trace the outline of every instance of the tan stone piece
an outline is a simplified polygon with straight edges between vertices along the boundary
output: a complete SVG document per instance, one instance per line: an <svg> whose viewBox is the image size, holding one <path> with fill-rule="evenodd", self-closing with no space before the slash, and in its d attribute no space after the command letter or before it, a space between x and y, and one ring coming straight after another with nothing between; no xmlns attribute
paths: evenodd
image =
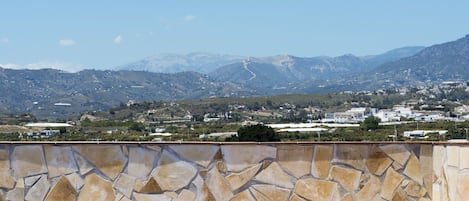
<svg viewBox="0 0 469 201"><path fill-rule="evenodd" d="M392 201L407 201L405 192L401 189L399 188L396 192L391 200Z"/></svg>
<svg viewBox="0 0 469 201"><path fill-rule="evenodd" d="M112 186L117 190L122 193L125 197L130 198L132 193L136 178L127 174L123 173L121 173L117 179L114 182Z"/></svg>
<svg viewBox="0 0 469 201"><path fill-rule="evenodd" d="M309 200L332 200L334 196L335 197L337 196L338 192L338 187L337 183L329 181L319 180L309 178L307 179L302 179L298 180L296 184L294 189L294 193Z"/></svg>
<svg viewBox="0 0 469 201"><path fill-rule="evenodd" d="M442 180L441 179L443 163L444 160L446 155L446 150L444 146L442 145L434 145L433 148L433 154L432 159L433 163L432 166L435 177L436 176L438 181Z"/></svg>
<svg viewBox="0 0 469 201"><path fill-rule="evenodd" d="M230 201L256 201L252 195L251 195L250 191L246 189L246 190L243 191L234 196Z"/></svg>
<svg viewBox="0 0 469 201"><path fill-rule="evenodd" d="M233 173L227 176L226 179L229 183L232 189L235 190L236 190L244 185L253 178L254 175L258 172L262 165L263 164L258 164L254 166L243 171L244 172L237 173Z"/></svg>
<svg viewBox="0 0 469 201"><path fill-rule="evenodd" d="M333 161L339 163L347 164L359 170L365 170L365 161L368 157L369 151L369 146L367 145L356 145L352 146L345 144L336 144L335 147L335 157Z"/></svg>
<svg viewBox="0 0 469 201"><path fill-rule="evenodd" d="M50 191L47 195L45 201L75 201L77 196L77 191L76 193L75 189L70 183L63 175L56 184L52 187Z"/></svg>
<svg viewBox="0 0 469 201"><path fill-rule="evenodd" d="M293 183L290 178L283 170L277 162L273 162L273 163L256 175L254 179L258 181L260 181L264 183L271 184L281 187L288 188L292 188L294 187Z"/></svg>
<svg viewBox="0 0 469 201"><path fill-rule="evenodd" d="M169 148L175 151L177 154L190 161L192 161L206 168L210 164L218 150L219 150L219 146L213 145L170 145Z"/></svg>
<svg viewBox="0 0 469 201"><path fill-rule="evenodd" d="M28 176L46 173L47 169L43 153L43 149L41 145L26 145L22 146L15 146L13 152L11 156L12 162L12 168L14 172L14 176L17 178L23 178Z"/></svg>
<svg viewBox="0 0 469 201"><path fill-rule="evenodd" d="M360 182L362 172L353 169L336 166L333 166L331 172L331 176L332 180L336 181L344 187L347 191L352 192L358 189Z"/></svg>
<svg viewBox="0 0 469 201"><path fill-rule="evenodd" d="M447 193L451 201L452 200L457 200L457 196L458 180L461 178L458 172L459 172L459 169L456 167L449 166L445 166L444 169L445 174L447 183Z"/></svg>
<svg viewBox="0 0 469 201"><path fill-rule="evenodd" d="M112 201L116 198L115 197L112 187L112 183L95 174L96 173L92 173L88 175L87 175L85 179L85 184L79 194L78 201L91 201L89 200L98 201Z"/></svg>
<svg viewBox="0 0 469 201"><path fill-rule="evenodd" d="M426 198L421 198L417 201L432 201L430 199Z"/></svg>
<svg viewBox="0 0 469 201"><path fill-rule="evenodd" d="M412 181L406 186L405 191L407 194L408 195L415 197L419 197L419 198L425 195L427 192L424 187L417 183L418 182Z"/></svg>
<svg viewBox="0 0 469 201"><path fill-rule="evenodd" d="M313 154L313 146L309 146L287 145L277 146L278 154L277 152L278 158L278 162L283 169L290 174L298 178L299 178L310 173Z"/></svg>
<svg viewBox="0 0 469 201"><path fill-rule="evenodd" d="M9 154L8 150L4 149L0 149L0 188L12 189L15 185L16 181L14 179L11 175L12 173L10 169L10 165Z"/></svg>
<svg viewBox="0 0 469 201"><path fill-rule="evenodd" d="M459 152L459 169L463 170L464 169L469 169L469 160L465 159L469 156L469 146L461 146Z"/></svg>
<svg viewBox="0 0 469 201"><path fill-rule="evenodd" d="M250 191L257 201L271 201L271 199L267 197L252 187L249 188Z"/></svg>
<svg viewBox="0 0 469 201"><path fill-rule="evenodd" d="M77 145L72 147L85 158L93 164L102 172L108 177L113 180L116 178L123 169L127 161L127 160L120 147L121 146L109 145Z"/></svg>
<svg viewBox="0 0 469 201"><path fill-rule="evenodd" d="M401 144L389 144L387 145L383 145L378 147L391 158L402 166L404 166L409 158L410 157L410 153L407 149L405 145Z"/></svg>
<svg viewBox="0 0 469 201"><path fill-rule="evenodd" d="M48 180L46 175L42 175L40 179L31 187L25 197L25 200L27 201L31 200L32 201L40 200L44 200L44 198L48 192L50 188L50 184Z"/></svg>
<svg viewBox="0 0 469 201"><path fill-rule="evenodd" d="M189 163L181 160L176 156L165 150L164 150L160 160L160 164L152 173L152 175L164 191L176 191L188 185L197 173L197 169Z"/></svg>
<svg viewBox="0 0 469 201"><path fill-rule="evenodd" d="M204 181L200 175L197 175L195 179L194 179L192 183L196 188L197 189L196 194L196 199L197 201L201 201L216 200L210 192L207 186Z"/></svg>
<svg viewBox="0 0 469 201"><path fill-rule="evenodd" d="M389 200L393 198L393 195L395 191L400 185L400 184L404 178L405 177L401 175L393 169L391 168L387 170L381 191L380 195L387 200Z"/></svg>
<svg viewBox="0 0 469 201"><path fill-rule="evenodd" d="M374 174L380 177L393 162L393 160L391 159L383 152L378 147L374 146L373 147L370 154L366 162L366 165L369 171Z"/></svg>
<svg viewBox="0 0 469 201"><path fill-rule="evenodd" d="M460 200L465 200L469 199L469 190L468 186L469 182L469 174L467 173L462 173L464 174L460 174L459 176L457 188L458 196Z"/></svg>
<svg viewBox="0 0 469 201"><path fill-rule="evenodd" d="M420 161L420 165L421 173L423 177L423 186L428 193L430 197L432 196L433 180L433 166L432 168L433 162L433 149L432 145L420 145L420 153L419 157Z"/></svg>
<svg viewBox="0 0 469 201"><path fill-rule="evenodd" d="M157 182L153 177L150 177L148 181L143 185L141 187L137 187L137 192L144 193L162 193L162 190L160 186Z"/></svg>
<svg viewBox="0 0 469 201"><path fill-rule="evenodd" d="M447 145L446 148L447 155L446 153L447 160L447 165L455 167L459 167L459 163L460 153L459 154L460 147L457 145Z"/></svg>
<svg viewBox="0 0 469 201"><path fill-rule="evenodd" d="M170 201L173 199L167 195L163 194L148 194L134 193L135 201Z"/></svg>
<svg viewBox="0 0 469 201"><path fill-rule="evenodd" d="M323 179L327 179L329 175L330 168L333 155L333 149L332 145L316 145L314 148L314 154L312 164L311 172L313 176L319 178Z"/></svg>
<svg viewBox="0 0 469 201"><path fill-rule="evenodd" d="M130 147L129 149L129 153L128 174L134 177L141 179L146 179L151 172L153 168L154 164L157 159L159 153L145 148L139 147Z"/></svg>
<svg viewBox="0 0 469 201"><path fill-rule="evenodd" d="M172 200L175 201L194 201L196 197L195 193L191 191L184 189L183 189L179 195L178 195L176 199Z"/></svg>
<svg viewBox="0 0 469 201"><path fill-rule="evenodd" d="M165 192L162 194L166 195L172 199L176 199L178 196L179 195L175 192Z"/></svg>
<svg viewBox="0 0 469 201"><path fill-rule="evenodd" d="M294 193L293 193L289 200L292 201L306 201L306 200L302 198ZM351 201L353 201L352 199Z"/></svg>
<svg viewBox="0 0 469 201"><path fill-rule="evenodd" d="M358 193L356 193L356 200L359 201L363 200L367 200L373 197L380 192L381 188L381 183L378 177L374 176L371 176L367 183L365 184L363 188L362 187Z"/></svg>
<svg viewBox="0 0 469 201"><path fill-rule="evenodd" d="M232 171L237 172L241 171L256 164L265 159L277 159L277 150L274 146L256 145L222 145L221 148L224 161L228 171Z"/></svg>
<svg viewBox="0 0 469 201"><path fill-rule="evenodd" d="M83 187L84 183L84 181L79 174L75 173L73 173L65 176L76 191L76 192L80 192L78 191Z"/></svg>
<svg viewBox="0 0 469 201"><path fill-rule="evenodd" d="M269 199L273 201L283 201L287 200L290 194L290 190L278 187L271 185L267 185L259 184L257 185L252 185L253 188L263 195Z"/></svg>
<svg viewBox="0 0 469 201"><path fill-rule="evenodd" d="M348 193L342 197L341 201L355 201L353 199L353 195L350 193Z"/></svg>
<svg viewBox="0 0 469 201"><path fill-rule="evenodd" d="M394 169L394 170L398 171L404 168L404 166L400 164L396 161L395 160L392 164L392 166Z"/></svg>
<svg viewBox="0 0 469 201"><path fill-rule="evenodd" d="M74 157L77 165L78 165L79 169L81 175L85 175L93 169L92 163L91 165L87 160L77 153L74 153Z"/></svg>
<svg viewBox="0 0 469 201"><path fill-rule="evenodd" d="M207 176L206 181L207 186L211 193L217 201L226 200L230 200L233 196L233 194L228 183L224 178L219 172L217 168L213 168L208 172Z"/></svg>
<svg viewBox="0 0 469 201"><path fill-rule="evenodd" d="M412 153L407 164L403 172L406 175L410 178L417 182L421 185L423 185L423 176L421 172L419 160L418 161L417 157L413 154Z"/></svg>
<svg viewBox="0 0 469 201"><path fill-rule="evenodd" d="M78 169L74 160L73 162L73 154L70 146L59 146L45 145L44 148L45 156L47 163L49 178L52 178L74 172L76 172Z"/></svg>
<svg viewBox="0 0 469 201"><path fill-rule="evenodd" d="M11 190L6 193L6 200L10 200L14 201L18 200L20 201L25 200L25 187L23 179L20 179L16 184L15 188Z"/></svg>

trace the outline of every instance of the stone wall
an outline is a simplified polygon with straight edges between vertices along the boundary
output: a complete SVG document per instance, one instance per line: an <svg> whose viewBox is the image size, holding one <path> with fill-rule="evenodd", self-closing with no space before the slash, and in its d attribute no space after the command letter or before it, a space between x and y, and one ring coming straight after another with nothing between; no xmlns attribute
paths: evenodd
<svg viewBox="0 0 469 201"><path fill-rule="evenodd" d="M266 144L249 143L237 144L142 144L135 143L123 144L88 144L84 143L70 144L5 144L0 144L0 200L58 200L62 201L71 200L135 200L139 201L154 200L292 200L362 201L367 200L413 200L417 201L434 200L469 200L469 160L464 158L469 156L469 146L444 144L412 143L400 144L390 143L333 143L299 144L278 143Z"/></svg>

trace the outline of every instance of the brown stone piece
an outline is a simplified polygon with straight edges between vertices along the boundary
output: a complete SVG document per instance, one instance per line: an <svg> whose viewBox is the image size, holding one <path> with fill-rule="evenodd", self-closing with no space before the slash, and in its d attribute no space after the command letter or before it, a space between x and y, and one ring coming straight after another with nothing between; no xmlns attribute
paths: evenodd
<svg viewBox="0 0 469 201"><path fill-rule="evenodd" d="M8 150L4 149L0 149L0 188L12 189L15 185L15 183L16 183L14 179L11 175L10 165L9 154Z"/></svg>
<svg viewBox="0 0 469 201"><path fill-rule="evenodd" d="M75 189L70 183L66 177L62 176L56 184L52 187L50 191L47 195L45 201L75 201L77 196L77 191L76 193Z"/></svg>
<svg viewBox="0 0 469 201"><path fill-rule="evenodd" d="M393 162L393 160L388 157L382 150L375 146L374 145L366 162L366 165L369 171L374 174L380 177Z"/></svg>
<svg viewBox="0 0 469 201"><path fill-rule="evenodd" d="M423 176L421 172L419 160L417 158L414 154L411 154L410 158L409 156L409 160L403 172L406 175L413 180L417 182L421 185L423 185Z"/></svg>
<svg viewBox="0 0 469 201"><path fill-rule="evenodd" d="M277 159L277 151L276 147L263 145L222 145L221 149L224 161L228 171L232 171L237 172L241 171L256 164L265 159Z"/></svg>
<svg viewBox="0 0 469 201"><path fill-rule="evenodd" d="M278 152L277 153L278 158L278 162L283 169L290 174L297 178L299 178L310 173L313 154L313 146L308 146L286 145L282 145L277 147Z"/></svg>
<svg viewBox="0 0 469 201"><path fill-rule="evenodd" d="M400 184L404 178L405 177L401 175L393 169L391 167L386 173L382 188L381 189L381 197L382 197L387 200L393 199L392 198L395 191L400 185Z"/></svg>
<svg viewBox="0 0 469 201"><path fill-rule="evenodd" d="M337 183L329 181L319 180L309 178L307 179L302 179L298 180L296 184L294 189L294 193L309 200L331 200L335 197L337 197L338 191L338 187Z"/></svg>
<svg viewBox="0 0 469 201"><path fill-rule="evenodd" d="M266 185L261 184L257 185L253 185L252 188L253 188L266 197L270 200L273 201L283 201L287 200L290 194L290 190L274 186L275 185Z"/></svg>
<svg viewBox="0 0 469 201"><path fill-rule="evenodd" d="M172 145L168 147L173 150L179 155L188 160L207 168L213 159L215 155L218 151L219 150L219 146L213 145Z"/></svg>
<svg viewBox="0 0 469 201"><path fill-rule="evenodd" d="M197 175L195 179L194 179L192 183L196 188L197 189L196 196L196 200L205 201L210 201L215 200L215 199L209 190L206 184L200 175Z"/></svg>
<svg viewBox="0 0 469 201"><path fill-rule="evenodd" d="M382 145L378 147L391 158L402 166L404 166L409 158L410 157L410 153L409 151L404 144L389 144L385 145Z"/></svg>
<svg viewBox="0 0 469 201"><path fill-rule="evenodd" d="M281 187L288 188L293 188L293 183L290 178L283 170L277 162L273 162L273 163L256 175L254 179L258 181L260 181L264 183L271 184Z"/></svg>
<svg viewBox="0 0 469 201"><path fill-rule="evenodd" d="M334 162L345 164L349 165L359 170L365 170L365 161L368 157L369 151L369 145L356 145L352 146L345 144L336 144L335 147L335 155Z"/></svg>
<svg viewBox="0 0 469 201"><path fill-rule="evenodd" d="M96 173L92 173L88 175L87 175L85 179L85 184L79 194L78 201L87 201L91 200L96 201L113 201L115 198L114 192L112 188L112 183L95 174Z"/></svg>
<svg viewBox="0 0 469 201"><path fill-rule="evenodd" d="M427 192L424 187L417 183L418 182L412 181L406 186L405 191L407 194L408 195L419 198L424 196Z"/></svg>
<svg viewBox="0 0 469 201"><path fill-rule="evenodd" d="M217 201L222 200L228 200L232 198L233 194L228 183L224 178L219 172L217 168L213 168L208 172L206 180L206 184L211 193Z"/></svg>
<svg viewBox="0 0 469 201"><path fill-rule="evenodd" d="M246 189L246 190L243 191L234 196L230 201L256 201L252 195L251 195L250 191Z"/></svg>
<svg viewBox="0 0 469 201"><path fill-rule="evenodd" d="M314 154L312 164L311 172L313 176L319 178L323 179L327 179L329 174L332 159L333 155L333 149L332 145L316 145L314 148Z"/></svg>
<svg viewBox="0 0 469 201"><path fill-rule="evenodd" d="M129 151L128 174L136 178L142 179L146 179L151 172L153 168L155 162L158 158L158 152L156 152L152 150L140 147L131 147L130 146Z"/></svg>
<svg viewBox="0 0 469 201"><path fill-rule="evenodd" d="M332 180L336 181L349 192L352 192L358 189L360 183L361 175L361 171L358 171L353 169L336 166L333 166L331 172L331 176Z"/></svg>
<svg viewBox="0 0 469 201"><path fill-rule="evenodd" d="M353 199L353 195L350 193L348 193L342 197L340 201L355 201Z"/></svg>
<svg viewBox="0 0 469 201"><path fill-rule="evenodd" d="M405 193L402 189L399 188L396 192L391 200L392 201L407 201L406 197L407 197Z"/></svg>
<svg viewBox="0 0 469 201"><path fill-rule="evenodd" d="M76 192L78 192L84 184L84 181L79 174L75 173L73 173L65 176L73 187L75 188Z"/></svg>
<svg viewBox="0 0 469 201"><path fill-rule="evenodd" d="M150 177L148 181L142 187L137 189L137 192L144 193L162 193L162 190L160 186L157 182L153 177Z"/></svg>
<svg viewBox="0 0 469 201"><path fill-rule="evenodd" d="M41 145L26 145L22 146L18 145L20 146L15 146L13 152L11 156L12 162L12 168L14 171L14 176L17 178L23 178L28 176L35 175L47 172L47 167L45 162L43 149Z"/></svg>
<svg viewBox="0 0 469 201"><path fill-rule="evenodd" d="M237 173L233 173L227 176L226 179L229 183L231 187L234 191L238 189L244 185L253 178L254 175L258 172L262 165L263 164L258 164L254 166L243 171L244 172Z"/></svg>
<svg viewBox="0 0 469 201"><path fill-rule="evenodd" d="M196 197L195 193L191 191L184 189L183 189L179 195L178 195L176 199L172 200L175 201L194 201Z"/></svg>
<svg viewBox="0 0 469 201"><path fill-rule="evenodd" d="M45 145L44 148L45 156L47 163L49 178L52 178L74 172L76 172L78 169L74 160L73 162L73 154L70 146L59 146Z"/></svg>
<svg viewBox="0 0 469 201"><path fill-rule="evenodd" d="M378 177L372 175L368 181L364 186L357 194L356 192L356 200L368 200L373 197L380 192L381 188L381 183Z"/></svg>
<svg viewBox="0 0 469 201"><path fill-rule="evenodd" d="M176 191L186 186L190 183L197 173L197 169L191 164L180 159L176 156L165 150L164 150L160 160L160 164L152 173L152 175L164 191Z"/></svg>
<svg viewBox="0 0 469 201"><path fill-rule="evenodd" d="M72 147L78 152L78 153L89 161L93 164L103 173L108 177L113 180L116 178L123 169L127 161L127 160L120 146L110 145L76 145Z"/></svg>

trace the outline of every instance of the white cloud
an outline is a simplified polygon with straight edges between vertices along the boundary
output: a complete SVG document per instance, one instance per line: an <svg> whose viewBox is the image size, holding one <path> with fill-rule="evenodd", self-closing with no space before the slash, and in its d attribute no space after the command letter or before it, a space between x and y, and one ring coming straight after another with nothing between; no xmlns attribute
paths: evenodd
<svg viewBox="0 0 469 201"><path fill-rule="evenodd" d="M116 44L120 44L121 43L123 39L121 35L117 35L119 36L115 37L114 42Z"/></svg>
<svg viewBox="0 0 469 201"><path fill-rule="evenodd" d="M14 64L10 63L5 63L7 64L0 64L0 67L12 69L21 69L21 66L19 65Z"/></svg>
<svg viewBox="0 0 469 201"><path fill-rule="evenodd" d="M58 41L59 45L66 46L71 46L76 44L77 43L73 40L67 39L62 39Z"/></svg>
<svg viewBox="0 0 469 201"><path fill-rule="evenodd" d="M194 21L196 18L196 16L192 15L187 15L182 19L185 21Z"/></svg>
<svg viewBox="0 0 469 201"><path fill-rule="evenodd" d="M8 43L9 41L9 39L7 38L0 38L0 43Z"/></svg>
<svg viewBox="0 0 469 201"><path fill-rule="evenodd" d="M84 69L84 66L80 64L69 63L65 62L57 61L41 61L39 62L23 65L14 64L10 63L4 64L0 64L1 67L12 69L29 69L33 70L42 69L48 68L61 70L69 72L76 72Z"/></svg>

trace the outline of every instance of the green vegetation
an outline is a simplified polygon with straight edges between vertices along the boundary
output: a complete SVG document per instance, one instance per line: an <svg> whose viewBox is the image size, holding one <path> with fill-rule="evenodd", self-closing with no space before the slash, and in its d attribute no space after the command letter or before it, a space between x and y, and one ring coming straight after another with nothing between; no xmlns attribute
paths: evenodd
<svg viewBox="0 0 469 201"><path fill-rule="evenodd" d="M276 132L271 128L263 125L257 124L259 125L254 125L241 127L238 131L238 136L234 136L227 138L226 137L226 141L246 141L265 142L280 141L280 138Z"/></svg>

